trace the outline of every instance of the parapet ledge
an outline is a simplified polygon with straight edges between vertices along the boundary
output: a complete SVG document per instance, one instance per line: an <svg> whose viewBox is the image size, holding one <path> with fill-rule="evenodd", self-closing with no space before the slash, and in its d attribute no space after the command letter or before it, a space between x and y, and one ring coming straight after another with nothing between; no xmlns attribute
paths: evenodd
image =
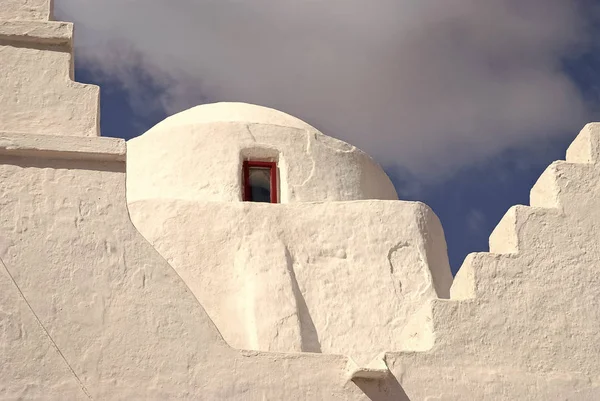
<svg viewBox="0 0 600 401"><path fill-rule="evenodd" d="M600 162L600 123L588 123L577 136L567 150L566 155L566 161L573 163L589 163L594 164Z"/></svg>
<svg viewBox="0 0 600 401"><path fill-rule="evenodd" d="M17 43L31 43L45 45L51 45L63 47L72 48L73 28L73 24L66 22L42 21L0 21L0 42Z"/></svg>
<svg viewBox="0 0 600 401"><path fill-rule="evenodd" d="M352 358L348 357L348 365L347 367L348 379L352 381L356 379L369 380L384 380L387 376L391 374L386 362L386 353L384 352L379 355L366 366L359 366Z"/></svg>
<svg viewBox="0 0 600 401"><path fill-rule="evenodd" d="M45 135L0 132L0 155L45 157L55 159L71 159L105 161L119 161L124 162L126 159L126 145L123 139L103 137L88 137Z"/></svg>

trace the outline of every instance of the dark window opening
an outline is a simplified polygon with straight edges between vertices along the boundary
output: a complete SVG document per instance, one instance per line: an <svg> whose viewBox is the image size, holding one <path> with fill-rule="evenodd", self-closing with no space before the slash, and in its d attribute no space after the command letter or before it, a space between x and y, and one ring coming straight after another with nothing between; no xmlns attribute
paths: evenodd
<svg viewBox="0 0 600 401"><path fill-rule="evenodd" d="M243 182L244 186L243 199L245 201L273 203L277 203L278 199L277 194L277 166L275 162L251 161L244 161L243 168Z"/></svg>

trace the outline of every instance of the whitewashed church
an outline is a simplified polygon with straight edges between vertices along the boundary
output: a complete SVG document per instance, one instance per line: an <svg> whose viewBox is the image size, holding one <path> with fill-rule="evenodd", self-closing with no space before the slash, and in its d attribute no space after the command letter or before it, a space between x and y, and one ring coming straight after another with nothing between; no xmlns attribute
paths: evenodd
<svg viewBox="0 0 600 401"><path fill-rule="evenodd" d="M51 0L0 0L0 400L232 400L265 400L486 401L490 400L600 401L600 125L588 124L569 148L565 160L552 163L531 190L530 206L515 205L507 212L490 237L490 252L469 254L455 278L450 271L443 229L437 217L424 203L399 201L394 187L380 166L356 147L325 135L301 120L269 108L239 103L219 103L199 106L170 117L131 141L99 136L99 87L73 82L72 24L53 21Z"/></svg>

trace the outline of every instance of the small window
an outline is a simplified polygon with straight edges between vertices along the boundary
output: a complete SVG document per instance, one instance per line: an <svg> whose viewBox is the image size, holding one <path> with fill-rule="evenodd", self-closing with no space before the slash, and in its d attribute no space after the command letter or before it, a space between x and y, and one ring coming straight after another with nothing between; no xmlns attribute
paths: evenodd
<svg viewBox="0 0 600 401"><path fill-rule="evenodd" d="M277 192L277 166L275 162L253 161L244 161L243 168L243 182L244 186L243 199L245 201L273 203L277 203L278 199Z"/></svg>

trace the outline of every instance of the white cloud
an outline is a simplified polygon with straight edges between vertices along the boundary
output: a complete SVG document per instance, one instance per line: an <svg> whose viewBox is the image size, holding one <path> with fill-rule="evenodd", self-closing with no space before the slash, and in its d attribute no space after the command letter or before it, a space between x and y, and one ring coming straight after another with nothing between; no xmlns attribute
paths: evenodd
<svg viewBox="0 0 600 401"><path fill-rule="evenodd" d="M571 81L561 71L560 60L585 39L585 16L577 11L574 0L328 0L56 0L58 18L76 21L77 58L131 86L134 68L140 68L168 88L159 100L172 113L197 102L227 100L244 101L274 107L300 117L330 135L339 137L364 149L385 165L399 164L424 177L434 177L520 143L579 128L587 116L587 108Z"/></svg>

